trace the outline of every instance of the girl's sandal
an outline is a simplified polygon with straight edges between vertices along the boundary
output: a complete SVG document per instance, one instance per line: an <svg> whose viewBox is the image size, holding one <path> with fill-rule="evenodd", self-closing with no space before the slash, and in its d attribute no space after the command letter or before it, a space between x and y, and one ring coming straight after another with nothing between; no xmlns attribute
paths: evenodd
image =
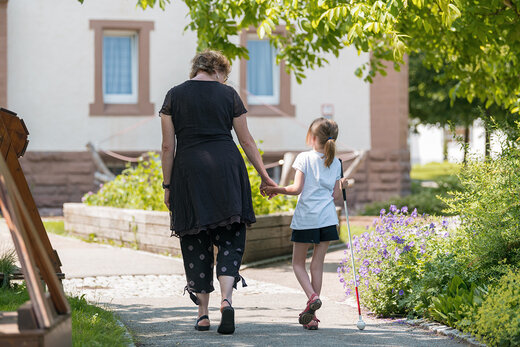
<svg viewBox="0 0 520 347"><path fill-rule="evenodd" d="M225 299L221 302L226 302L230 305L228 306L221 307L221 313L222 315L220 324L217 330L218 333L223 334L233 334L235 330L234 317L234 310L229 301L229 300Z"/></svg>
<svg viewBox="0 0 520 347"><path fill-rule="evenodd" d="M210 329L210 325L205 326L203 325L199 325L199 322L205 319L209 320L209 319L208 315L201 315L196 321L195 327L194 325L195 330L202 331L207 331Z"/></svg>
<svg viewBox="0 0 520 347"><path fill-rule="evenodd" d="M310 324L303 325L303 328L307 330L318 330L318 324L320 321L315 315L310 322L308 323Z"/></svg>
<svg viewBox="0 0 520 347"><path fill-rule="evenodd" d="M307 306L303 312L299 314L299 323L303 325L306 325L310 323L314 316L315 311L319 309L321 307L322 303L320 299L316 293L313 293L311 297L307 302Z"/></svg>

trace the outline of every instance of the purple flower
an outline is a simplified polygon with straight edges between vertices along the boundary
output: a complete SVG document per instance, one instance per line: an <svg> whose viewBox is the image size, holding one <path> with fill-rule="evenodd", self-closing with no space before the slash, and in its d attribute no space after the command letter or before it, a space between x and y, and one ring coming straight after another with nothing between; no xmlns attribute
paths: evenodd
<svg viewBox="0 0 520 347"><path fill-rule="evenodd" d="M418 216L417 209L418 208L414 208L414 209L411 214L411 217L416 218Z"/></svg>
<svg viewBox="0 0 520 347"><path fill-rule="evenodd" d="M369 267L370 261L367 259L365 259L363 262L363 266L367 267L368 265Z"/></svg>
<svg viewBox="0 0 520 347"><path fill-rule="evenodd" d="M390 238L398 244L403 244L405 240L402 238L398 236L395 235Z"/></svg>
<svg viewBox="0 0 520 347"><path fill-rule="evenodd" d="M408 245L406 245L403 249L403 253L409 252L411 249L412 248Z"/></svg>
<svg viewBox="0 0 520 347"><path fill-rule="evenodd" d="M382 272L383 271L379 268L376 268L372 270L373 273L378 274Z"/></svg>
<svg viewBox="0 0 520 347"><path fill-rule="evenodd" d="M394 205L390 205L389 209L392 213L396 213L398 210L396 206Z"/></svg>
<svg viewBox="0 0 520 347"><path fill-rule="evenodd" d="M408 213L408 207L407 206L403 206L401 209L402 213Z"/></svg>
<svg viewBox="0 0 520 347"><path fill-rule="evenodd" d="M445 228L449 227L448 226L448 221L447 220L443 220L442 222L442 226Z"/></svg>
<svg viewBox="0 0 520 347"><path fill-rule="evenodd" d="M435 224L432 222L429 226L430 229L435 229Z"/></svg>
<svg viewBox="0 0 520 347"><path fill-rule="evenodd" d="M386 210L385 209L381 209L380 211L380 215L383 216L386 212Z"/></svg>
<svg viewBox="0 0 520 347"><path fill-rule="evenodd" d="M404 291L403 290L399 290L399 293L397 293L401 296L404 295Z"/></svg>

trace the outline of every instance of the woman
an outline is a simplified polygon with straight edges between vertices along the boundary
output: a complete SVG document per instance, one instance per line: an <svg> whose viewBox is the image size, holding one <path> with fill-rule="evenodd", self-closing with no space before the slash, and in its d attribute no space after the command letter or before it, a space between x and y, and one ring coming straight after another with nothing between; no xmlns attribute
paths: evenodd
<svg viewBox="0 0 520 347"><path fill-rule="evenodd" d="M171 212L171 222L172 234L179 235L187 281L186 289L194 302L199 306L195 330L209 330L210 324L208 314L209 295L213 290L213 245L218 246L217 265L217 275L222 293L221 310L222 318L217 332L224 334L234 333L234 311L232 307L232 290L241 279L243 287L246 283L239 274L246 236L246 225L256 222L251 197L251 190L245 164L230 134L233 127L246 155L261 177L261 192L268 186L277 186L267 174L254 140L249 132L245 115L247 111L237 93L232 87L225 85L230 69L229 61L219 52L207 51L194 56L189 80L169 90L160 111L162 131L162 163L165 193L164 200Z"/></svg>

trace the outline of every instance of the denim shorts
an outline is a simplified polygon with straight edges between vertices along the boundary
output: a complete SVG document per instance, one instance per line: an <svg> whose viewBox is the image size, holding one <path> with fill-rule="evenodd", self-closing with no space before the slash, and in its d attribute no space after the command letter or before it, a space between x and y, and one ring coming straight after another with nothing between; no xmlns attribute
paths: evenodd
<svg viewBox="0 0 520 347"><path fill-rule="evenodd" d="M332 225L324 227L311 229L302 229L298 230L293 228L291 239L291 241L295 242L306 243L312 243L319 244L320 242L331 241L339 240L337 225Z"/></svg>

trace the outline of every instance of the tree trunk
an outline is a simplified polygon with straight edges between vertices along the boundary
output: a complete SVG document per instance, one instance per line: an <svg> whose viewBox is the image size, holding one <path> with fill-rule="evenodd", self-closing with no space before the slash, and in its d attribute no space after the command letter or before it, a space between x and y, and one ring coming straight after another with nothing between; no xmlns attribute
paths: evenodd
<svg viewBox="0 0 520 347"><path fill-rule="evenodd" d="M463 162L465 165L467 161L467 157L469 146L469 124L466 123L465 125L464 134L464 146L463 151L464 149L463 156Z"/></svg>
<svg viewBox="0 0 520 347"><path fill-rule="evenodd" d="M489 109L487 109L485 110L486 118L484 122L485 142L485 160L488 160L490 156L490 134L488 122L490 121L491 115Z"/></svg>

